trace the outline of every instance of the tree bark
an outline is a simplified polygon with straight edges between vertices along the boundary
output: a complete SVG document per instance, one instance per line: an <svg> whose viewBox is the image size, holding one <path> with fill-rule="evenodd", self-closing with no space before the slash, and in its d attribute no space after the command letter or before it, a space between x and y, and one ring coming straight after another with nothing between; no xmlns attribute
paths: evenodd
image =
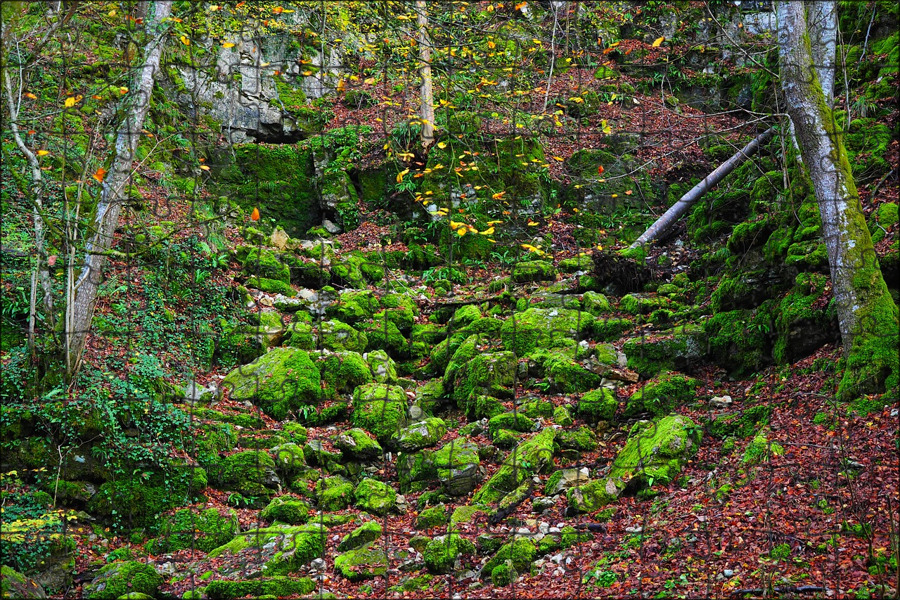
<svg viewBox="0 0 900 600"><path fill-rule="evenodd" d="M758 151L759 147L772 137L774 130L769 129L757 137L716 169L684 195L641 235L635 242L631 244L630 249L636 248L664 236L694 203L726 176L737 167Z"/></svg>
<svg viewBox="0 0 900 600"><path fill-rule="evenodd" d="M136 148L147 113L168 27L163 22L171 13L172 0L160 0L149 6L146 27L148 46L143 64L137 75L137 80L125 102L132 102L125 113L125 118L118 130L115 148L115 157L103 186L94 223L94 234L87 244L85 260L81 273L75 284L74 297L71 308L71 328L67 330L67 350L66 361L67 375L70 381L79 368L97 301L97 295L102 279L102 270L105 259L104 253L111 247L124 197L124 189L130 177Z"/></svg>
<svg viewBox="0 0 900 600"><path fill-rule="evenodd" d="M420 65L419 73L422 80L420 93L421 97L420 118L422 122L421 140L423 147L429 147L434 141L434 113L433 80L431 70L431 49L427 31L428 25L426 0L416 0L416 6Z"/></svg>
<svg viewBox="0 0 900 600"><path fill-rule="evenodd" d="M859 199L840 129L835 120L819 74L820 66L815 64L831 45L836 30L816 30L817 23L827 23L820 16L828 7L815 6L826 2L807 3L791 0L778 4L781 83L804 166L808 170L819 208L843 346L847 364L838 394L845 399L898 386L898 310L885 285ZM833 73L829 82L825 84L833 87Z"/></svg>

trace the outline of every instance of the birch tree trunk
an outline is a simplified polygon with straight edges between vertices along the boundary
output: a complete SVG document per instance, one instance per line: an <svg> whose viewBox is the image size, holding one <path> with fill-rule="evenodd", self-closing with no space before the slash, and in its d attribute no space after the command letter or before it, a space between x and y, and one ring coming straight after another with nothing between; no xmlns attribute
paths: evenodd
<svg viewBox="0 0 900 600"><path fill-rule="evenodd" d="M420 93L421 97L420 118L422 122L421 138L423 147L429 147L434 141L434 113L433 80L431 70L431 49L427 30L428 24L426 0L416 0L416 5L419 55L420 63L419 72L422 80Z"/></svg>
<svg viewBox="0 0 900 600"><path fill-rule="evenodd" d="M168 28L163 22L171 13L172 0L161 0L151 4L147 10L146 30L148 42L144 63L138 71L135 83L126 101L132 104L125 110L125 117L117 133L114 159L104 182L93 227L94 234L86 245L85 263L75 285L73 300L67 308L66 370L70 381L80 366L96 303L106 252L110 249L124 198L124 189L130 177L136 148L150 104L150 100Z"/></svg>
<svg viewBox="0 0 900 600"><path fill-rule="evenodd" d="M798 0L789 0L778 4L781 84L803 162L812 182L820 212L823 234L828 254L833 290L847 367L839 387L839 396L849 400L861 394L895 388L898 384L898 309L885 285L862 209L839 127L834 118L826 91L833 91L833 74L823 82L820 78L821 58L832 46L836 32L834 26L828 31L816 29L818 23L828 23L821 16L827 7L818 6L827 2L804 3Z"/></svg>

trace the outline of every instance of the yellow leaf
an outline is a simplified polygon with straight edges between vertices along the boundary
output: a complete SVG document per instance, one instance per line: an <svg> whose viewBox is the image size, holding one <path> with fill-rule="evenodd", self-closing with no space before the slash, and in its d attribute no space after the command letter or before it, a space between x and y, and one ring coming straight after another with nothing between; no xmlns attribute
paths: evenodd
<svg viewBox="0 0 900 600"><path fill-rule="evenodd" d="M346 85L345 80L341 79L338 83L335 89L339 92L343 92L345 89Z"/></svg>
<svg viewBox="0 0 900 600"><path fill-rule="evenodd" d="M188 46L190 45L190 41L186 36L182 35L180 38L180 40L184 45Z"/></svg>
<svg viewBox="0 0 900 600"><path fill-rule="evenodd" d="M399 173L398 174L396 178L396 182L400 184L403 180L403 177L407 174L409 173L409 169L405 169Z"/></svg>
<svg viewBox="0 0 900 600"><path fill-rule="evenodd" d="M95 181L102 183L107 172L107 170L101 167L91 176Z"/></svg>
<svg viewBox="0 0 900 600"><path fill-rule="evenodd" d="M37 99L37 96L35 94L28 92L30 93L26 93L25 96L30 99L35 100Z"/></svg>
<svg viewBox="0 0 900 600"><path fill-rule="evenodd" d="M464 223L458 222L451 220L449 224L450 224L451 229L455 230L464 225Z"/></svg>
<svg viewBox="0 0 900 600"><path fill-rule="evenodd" d="M457 231L458 236L461 237L465 236L467 231L467 229L463 227L464 228L459 228Z"/></svg>
<svg viewBox="0 0 900 600"><path fill-rule="evenodd" d="M129 88L122 86L118 88L121 95L128 94Z"/></svg>
<svg viewBox="0 0 900 600"><path fill-rule="evenodd" d="M553 156L552 158L557 161L559 162L563 162L564 160L562 157L558 156Z"/></svg>
<svg viewBox="0 0 900 600"><path fill-rule="evenodd" d="M618 194L612 194L611 197L613 198L617 198L618 196Z"/></svg>
<svg viewBox="0 0 900 600"><path fill-rule="evenodd" d="M235 46L235 44L231 42L226 42L222 44L222 47L227 49Z"/></svg>
<svg viewBox="0 0 900 600"><path fill-rule="evenodd" d="M445 142L440 142L436 145L439 149L443 149L447 147L447 143Z"/></svg>
<svg viewBox="0 0 900 600"><path fill-rule="evenodd" d="M69 108L74 106L76 102L76 98L74 97L68 97L65 101L64 103L65 107Z"/></svg>
<svg viewBox="0 0 900 600"><path fill-rule="evenodd" d="M481 235L491 235L494 233L495 229L494 227L489 227L489 228L485 230L480 232Z"/></svg>
<svg viewBox="0 0 900 600"><path fill-rule="evenodd" d="M658 47L666 40L665 36L663 36L658 38L652 43L652 47Z"/></svg>
<svg viewBox="0 0 900 600"><path fill-rule="evenodd" d="M38 150L37 153L38 156L44 156L49 154L49 151L45 150Z"/></svg>
<svg viewBox="0 0 900 600"><path fill-rule="evenodd" d="M364 83L368 85L374 85L376 81L375 78L371 78L371 77L364 80Z"/></svg>
<svg viewBox="0 0 900 600"><path fill-rule="evenodd" d="M492 199L498 200L502 199L506 192L505 191L501 191L492 195Z"/></svg>
<svg viewBox="0 0 900 600"><path fill-rule="evenodd" d="M502 224L504 222L501 220L495 220L487 222L487 225L491 226L494 225L498 224Z"/></svg>
<svg viewBox="0 0 900 600"><path fill-rule="evenodd" d="M531 226L535 226L539 225L539 223L532 221L530 221L526 224L531 227Z"/></svg>
<svg viewBox="0 0 900 600"><path fill-rule="evenodd" d="M210 170L210 167L206 165L201 165L200 168L201 170L208 171Z"/></svg>

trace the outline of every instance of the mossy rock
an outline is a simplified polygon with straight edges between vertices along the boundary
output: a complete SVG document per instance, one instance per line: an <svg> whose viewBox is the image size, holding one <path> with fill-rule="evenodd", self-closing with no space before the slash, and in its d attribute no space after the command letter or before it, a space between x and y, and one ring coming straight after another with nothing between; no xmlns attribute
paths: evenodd
<svg viewBox="0 0 900 600"><path fill-rule="evenodd" d="M419 313L418 307L414 299L408 295L399 293L385 294L381 299L381 304L384 308L385 315L388 320L394 322L400 331L407 333L411 331L416 317ZM379 319L376 313L375 320Z"/></svg>
<svg viewBox="0 0 900 600"><path fill-rule="evenodd" d="M777 364L791 364L807 356L828 342L838 342L840 338L836 310L833 301L822 306L821 300L825 293L827 277L816 273L801 273L796 277L794 287L778 304L773 313L777 335L773 349L773 358Z"/></svg>
<svg viewBox="0 0 900 600"><path fill-rule="evenodd" d="M5 564L0 567L0 597L5 598L27 600L42 600L48 597L42 587L32 579L18 572Z"/></svg>
<svg viewBox="0 0 900 600"><path fill-rule="evenodd" d="M342 552L364 546L381 538L383 531L382 525L377 520L372 520L364 523L345 536L338 545L337 549Z"/></svg>
<svg viewBox="0 0 900 600"><path fill-rule="evenodd" d="M475 554L476 550L472 542L455 533L434 538L426 547L423 553L425 564L429 571L434 574L446 574L452 571L457 559L462 555L470 555Z"/></svg>
<svg viewBox="0 0 900 600"><path fill-rule="evenodd" d="M246 257L242 262L244 272L253 277L279 281L284 284L290 284L290 271L288 266L273 252L267 249L261 249L256 247L252 247L247 250Z"/></svg>
<svg viewBox="0 0 900 600"><path fill-rule="evenodd" d="M501 430L509 430L521 432L532 432L534 425L534 421L525 414L508 412L494 416L489 420L488 425L489 436L493 438L496 433Z"/></svg>
<svg viewBox="0 0 900 600"><path fill-rule="evenodd" d="M252 276L245 283L246 287L255 289L272 294L280 294L289 298L293 297L297 294L290 284L279 280L262 277Z"/></svg>
<svg viewBox="0 0 900 600"><path fill-rule="evenodd" d="M347 324L336 320L331 320L320 323L319 330L319 335L322 346L330 351L341 352L347 351L361 353L368 347L368 338L365 332L359 331Z"/></svg>
<svg viewBox="0 0 900 600"><path fill-rule="evenodd" d="M774 302L770 300L765 302L754 310L737 310L714 314L704 322L703 326L708 338L708 358L728 371L731 376L740 377L755 372L772 363L772 309Z"/></svg>
<svg viewBox="0 0 900 600"><path fill-rule="evenodd" d="M323 393L326 397L335 398L353 392L358 386L373 382L373 376L369 365L358 352L349 351L326 354L311 355L316 359L315 364L321 374L321 378L324 385Z"/></svg>
<svg viewBox="0 0 900 600"><path fill-rule="evenodd" d="M741 461L747 465L754 465L769 461L774 456L779 456L783 455L785 451L782 445L769 440L771 433L768 427L763 426L756 434L747 446Z"/></svg>
<svg viewBox="0 0 900 600"><path fill-rule="evenodd" d="M321 397L320 376L318 370L307 352L294 348L275 348L248 365L244 365L230 372L223 381L222 387L229 390L229 398L236 401L249 400L257 404L267 415L277 420L284 420L289 412L299 410L302 406L315 405Z"/></svg>
<svg viewBox="0 0 900 600"><path fill-rule="evenodd" d="M409 354L410 347L408 341L403 335L395 323L391 321L384 321L383 319L379 321L374 321L366 327L365 332L368 338L367 350L383 350L393 357L404 358Z"/></svg>
<svg viewBox="0 0 900 600"><path fill-rule="evenodd" d="M513 267L511 273L511 278L514 283L523 283L553 280L557 274L551 262L537 260L516 263Z"/></svg>
<svg viewBox="0 0 900 600"><path fill-rule="evenodd" d="M267 596L277 598L297 595L304 596L313 592L316 588L316 583L309 578L292 579L281 575L263 579L243 581L233 581L217 580L209 583L203 591L209 600L235 600L248 596L256 598Z"/></svg>
<svg viewBox="0 0 900 600"><path fill-rule="evenodd" d="M523 312L515 314L504 323L501 329L501 337L504 347L518 356L526 356L537 348L572 347L588 329L587 320L578 311L565 309L549 308L530 308Z"/></svg>
<svg viewBox="0 0 900 600"><path fill-rule="evenodd" d="M425 530L446 525L449 521L449 515L447 511L447 507L443 504L425 509L419 513L415 525L416 529Z"/></svg>
<svg viewBox="0 0 900 600"><path fill-rule="evenodd" d="M360 386L354 391L354 396L352 421L354 425L365 429L374 435L380 443L390 445L393 436L406 425L407 417L407 401L406 394L401 387L383 384L374 383Z"/></svg>
<svg viewBox="0 0 900 600"><path fill-rule="evenodd" d="M82 593L90 600L116 600L120 597L131 592L137 592L155 596L165 580L150 564L134 561L126 561L109 564L103 567L90 583L84 585Z"/></svg>
<svg viewBox="0 0 900 600"><path fill-rule="evenodd" d="M448 430L447 426L443 419L435 417L430 417L408 426L400 430L396 435L394 444L401 452L414 452L420 449L436 445Z"/></svg>
<svg viewBox="0 0 900 600"><path fill-rule="evenodd" d="M314 333L314 328L310 323L302 322L292 322L287 326L286 345L308 351L313 351L316 347L316 343L317 337Z"/></svg>
<svg viewBox="0 0 900 600"><path fill-rule="evenodd" d="M526 538L518 538L501 546L497 552L482 568L482 573L486 574L492 573L493 569L502 564L508 560L512 562L512 566L518 573L526 573L530 572L537 550L535 543Z"/></svg>
<svg viewBox="0 0 900 600"><path fill-rule="evenodd" d="M543 367L545 375L552 384L554 390L565 394L583 392L598 387L603 379L600 375L584 367L580 362L563 352L542 353L540 361Z"/></svg>
<svg viewBox="0 0 900 600"><path fill-rule="evenodd" d="M617 317L598 317L596 320L589 324L591 335L596 341L603 342L617 341L623 333L634 327L634 323L630 320Z"/></svg>
<svg viewBox="0 0 900 600"><path fill-rule="evenodd" d="M313 509L308 503L289 496L280 496L272 499L268 505L260 512L260 518L267 521L277 521L293 525L299 525L308 522Z"/></svg>
<svg viewBox="0 0 900 600"><path fill-rule="evenodd" d="M383 450L381 446L369 433L362 429L358 428L353 428L333 436L334 446L340 450L342 454L352 460L362 462L370 462L374 460L379 459L383 456Z"/></svg>
<svg viewBox="0 0 900 600"><path fill-rule="evenodd" d="M620 479L606 478L599 480L595 480L581 486L569 488L567 492L567 501L569 509L576 514L591 513L600 509L609 504L615 502L625 489L625 485Z"/></svg>
<svg viewBox="0 0 900 600"><path fill-rule="evenodd" d="M434 469L435 476L441 483L446 492L452 496L463 496L474 490L481 481L483 476L478 451L478 446L462 438L457 438L445 444L436 451L430 454L429 459Z"/></svg>
<svg viewBox="0 0 900 600"><path fill-rule="evenodd" d="M620 305L623 311L633 315L647 315L660 308L667 308L673 304L668 298L634 293L636 294L629 294L621 298Z"/></svg>
<svg viewBox="0 0 900 600"><path fill-rule="evenodd" d="M595 423L599 421L603 421L612 422L618 407L615 391L605 387L603 387L587 392L578 402L576 410L577 414L589 422Z"/></svg>
<svg viewBox="0 0 900 600"><path fill-rule="evenodd" d="M352 503L354 494L354 486L350 481L341 476L333 476L321 480L317 483L316 488L318 498L319 508L324 511L336 511L345 509Z"/></svg>
<svg viewBox="0 0 900 600"><path fill-rule="evenodd" d="M564 427L570 426L574 423L574 419L568 406L558 406L553 409L552 418L553 422L557 425Z"/></svg>
<svg viewBox="0 0 900 600"><path fill-rule="evenodd" d="M375 382L385 384L396 385L399 381L396 363L388 355L384 350L373 350L368 352L365 358Z"/></svg>
<svg viewBox="0 0 900 600"><path fill-rule="evenodd" d="M645 411L656 417L665 416L672 412L676 406L690 402L699 384L698 380L676 373L667 373L656 377L632 394L627 401L625 412L626 416L631 416Z"/></svg>
<svg viewBox="0 0 900 600"><path fill-rule="evenodd" d="M556 439L558 446L563 449L572 449L580 451L591 451L597 448L597 437L591 429L585 426L583 426L576 430L564 431L557 433Z"/></svg>
<svg viewBox="0 0 900 600"><path fill-rule="evenodd" d="M339 555L335 558L335 569L345 578L353 582L385 576L389 565L387 550L373 542Z"/></svg>
<svg viewBox="0 0 900 600"><path fill-rule="evenodd" d="M160 529L159 534L152 551L155 554L163 554L189 548L207 552L232 540L239 530L237 513L233 510L228 510L224 516L215 508L200 511L191 508L179 509L171 518L165 519Z"/></svg>
<svg viewBox="0 0 900 600"><path fill-rule="evenodd" d="M306 468L306 463L303 448L299 445L293 442L289 442L270 448L275 461L276 470L289 479Z"/></svg>
<svg viewBox="0 0 900 600"><path fill-rule="evenodd" d="M275 462L267 452L254 450L247 450L226 457L222 462L223 467L220 485L225 489L238 492L245 496L253 497L257 496L266 497L272 494L272 490L280 488L281 482L277 474Z"/></svg>
<svg viewBox="0 0 900 600"><path fill-rule="evenodd" d="M518 445L503 462L499 470L486 482L482 486L473 497L474 502L484 504L492 504L500 501L504 496L513 491L527 478L544 471L552 465L552 458L554 454L554 445L556 430L551 428L544 430Z"/></svg>
<svg viewBox="0 0 900 600"><path fill-rule="evenodd" d="M366 478L361 481L356 488L355 492L356 506L362 510L378 516L383 516L393 511L397 508L397 493L387 484L370 478Z"/></svg>
<svg viewBox="0 0 900 600"><path fill-rule="evenodd" d="M581 271L588 272L593 269L593 262L590 256L585 254L584 254L571 258L561 260L558 265L559 272L572 274Z"/></svg>
<svg viewBox="0 0 900 600"><path fill-rule="evenodd" d="M535 400L524 403L519 407L518 412L530 418L536 418L540 417L545 418L550 418L554 413L554 406L551 402L544 400Z"/></svg>
<svg viewBox="0 0 900 600"><path fill-rule="evenodd" d="M516 363L515 356L509 352L479 352L477 348L480 337L476 334L468 337L459 347L451 359L445 372L443 383L445 391L465 410L469 401L479 394L508 397L512 395L512 387L515 383Z"/></svg>
<svg viewBox="0 0 900 600"><path fill-rule="evenodd" d="M468 417L475 419L491 418L506 411L506 408L498 398L491 396L480 394L473 399L475 400L470 399L466 404L465 410Z"/></svg>
<svg viewBox="0 0 900 600"><path fill-rule="evenodd" d="M342 293L336 301L326 307L326 316L333 318L352 325L360 322L369 320L380 308L380 303L371 290L350 290Z"/></svg>
<svg viewBox="0 0 900 600"><path fill-rule="evenodd" d="M582 302L584 310L590 314L596 317L608 312L611 310L611 306L607 298L602 294L592 291L585 291L582 297Z"/></svg>
<svg viewBox="0 0 900 600"><path fill-rule="evenodd" d="M662 332L651 337L637 337L627 340L623 346L623 352L627 355L628 367L646 377L650 377L662 371L686 369L692 367L705 355L707 334L701 326L687 325Z"/></svg>
<svg viewBox="0 0 900 600"><path fill-rule="evenodd" d="M664 485L674 480L681 471L686 461L697 452L702 435L701 428L695 425L691 419L680 415L671 415L654 422L646 421L637 423L632 429L624 447L615 458L608 479L620 482L633 491L644 489L655 483Z"/></svg>

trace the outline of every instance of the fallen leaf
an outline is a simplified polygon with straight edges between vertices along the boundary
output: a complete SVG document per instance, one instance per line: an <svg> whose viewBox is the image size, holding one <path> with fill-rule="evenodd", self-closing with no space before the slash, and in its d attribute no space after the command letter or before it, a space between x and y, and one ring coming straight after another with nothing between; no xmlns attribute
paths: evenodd
<svg viewBox="0 0 900 600"><path fill-rule="evenodd" d="M652 43L652 47L658 47L666 40L665 36L663 36L658 38Z"/></svg>
<svg viewBox="0 0 900 600"><path fill-rule="evenodd" d="M254 208L251 214L250 219L253 221L258 221L260 217L259 209L255 208Z"/></svg>

